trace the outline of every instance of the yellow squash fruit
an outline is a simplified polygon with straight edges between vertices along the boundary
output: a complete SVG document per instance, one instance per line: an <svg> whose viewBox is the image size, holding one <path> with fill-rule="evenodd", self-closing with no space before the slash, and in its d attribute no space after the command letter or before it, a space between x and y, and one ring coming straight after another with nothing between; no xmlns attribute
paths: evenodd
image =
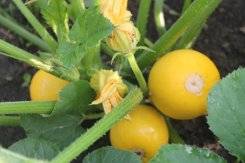
<svg viewBox="0 0 245 163"><path fill-rule="evenodd" d="M57 100L59 95L59 93L69 82L59 78L55 76L41 70L40 70L36 72L32 79L30 87L30 92L31 100L38 101L50 101Z"/></svg>
<svg viewBox="0 0 245 163"><path fill-rule="evenodd" d="M155 106L164 114L175 119L184 120L188 119L192 119L207 113L207 101L208 93L212 88L220 79L220 75L218 70L214 63L206 56L200 52L188 49L183 49L170 52L161 58L155 63L150 72L148 84L149 85L150 97Z"/></svg>
<svg viewBox="0 0 245 163"><path fill-rule="evenodd" d="M161 146L168 143L169 135L167 126L165 121L163 117L152 107L144 105L137 105L134 109L127 117L123 119L114 126L110 131L110 139L112 146L120 149L129 150L140 153L145 163L152 158Z"/></svg>

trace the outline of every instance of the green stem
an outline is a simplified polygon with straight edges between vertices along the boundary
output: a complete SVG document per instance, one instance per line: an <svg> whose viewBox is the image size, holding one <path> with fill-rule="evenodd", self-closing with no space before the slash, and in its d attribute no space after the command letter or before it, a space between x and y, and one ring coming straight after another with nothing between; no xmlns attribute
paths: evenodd
<svg viewBox="0 0 245 163"><path fill-rule="evenodd" d="M58 66L53 66L48 64L43 61L40 57L33 55L30 53L11 44L6 42L6 41L0 39L0 52L4 52L0 54L13 58L26 63L32 66L50 73L59 77L67 80L74 81L79 80L79 72L75 70L71 70L64 68L66 67Z"/></svg>
<svg viewBox="0 0 245 163"><path fill-rule="evenodd" d="M25 29L21 26L12 20L5 17L1 15L0 16L0 24L5 27L9 30L13 31L14 32L20 36L24 38L29 41L35 45L39 47L43 50L50 52L51 52L51 50L48 44L38 37Z"/></svg>
<svg viewBox="0 0 245 163"><path fill-rule="evenodd" d="M176 130L172 125L170 119L171 118L165 117L169 130L170 136L170 142L174 144L185 144L184 140L183 140Z"/></svg>
<svg viewBox="0 0 245 163"><path fill-rule="evenodd" d="M12 21L16 21L15 20L12 16L10 16L6 10L7 9L3 9L1 5L0 7L0 14L6 18Z"/></svg>
<svg viewBox="0 0 245 163"><path fill-rule="evenodd" d="M0 105L0 114L50 114L54 108L55 102L51 101L44 101L40 102L36 101L22 101L20 102L1 102Z"/></svg>
<svg viewBox="0 0 245 163"><path fill-rule="evenodd" d="M138 29L141 35L141 43L143 43L146 33L147 26L149 14L151 4L152 0L140 0L139 11L138 9L138 14L136 22L136 26Z"/></svg>
<svg viewBox="0 0 245 163"><path fill-rule="evenodd" d="M91 128L84 134L82 135L78 138L70 145L66 148L60 153L52 160L51 159L51 163L65 163L70 162L75 158L82 152L84 151L98 139L102 136L117 122L126 115L128 114L128 112L132 110L134 106L138 104L142 100L143 96L141 92L138 88L134 88L130 92L125 98L118 106L113 109L113 111L106 115L100 120Z"/></svg>
<svg viewBox="0 0 245 163"><path fill-rule="evenodd" d="M18 8L28 21L36 31L43 40L49 44L51 48L55 51L57 46L57 43L44 27L42 25L39 21L31 12L25 5L22 1L23 0L13 0L13 1Z"/></svg>
<svg viewBox="0 0 245 163"><path fill-rule="evenodd" d="M184 0L184 3L182 9L182 15L186 10L190 5L191 5L192 1L193 0Z"/></svg>
<svg viewBox="0 0 245 163"><path fill-rule="evenodd" d="M20 117L18 116L0 116L0 126L19 126L20 122Z"/></svg>
<svg viewBox="0 0 245 163"><path fill-rule="evenodd" d="M157 58L165 54L174 46L177 41L186 31L192 27L197 23L201 21L203 21L213 12L216 7L220 4L221 0L209 0L211 1L203 0L195 0L192 4L181 17L160 39L156 42L152 48L155 52L146 52L139 56L138 61L140 68L143 70L154 63ZM125 71L129 72L129 69L125 68L128 69Z"/></svg>
<svg viewBox="0 0 245 163"><path fill-rule="evenodd" d="M53 69L52 66L46 64L41 60L42 59L30 53L15 46L1 39L0 40L0 51L5 52L2 54L12 58L16 59L20 61L22 61L35 67L42 70L50 72Z"/></svg>
<svg viewBox="0 0 245 163"><path fill-rule="evenodd" d="M163 35L166 32L165 21L163 7L164 9L164 1L166 0L155 0L154 5L154 17L156 26L159 36Z"/></svg>
<svg viewBox="0 0 245 163"><path fill-rule="evenodd" d="M164 11L165 9L169 14L177 17L181 16L181 14L176 10L172 8L165 3L163 7L164 7Z"/></svg>
<svg viewBox="0 0 245 163"><path fill-rule="evenodd" d="M148 90L146 82L144 77L138 65L134 55L135 54L131 53L127 55L127 58L131 67L132 71L133 71L136 78L138 82L140 87L144 94L147 93Z"/></svg>
<svg viewBox="0 0 245 163"><path fill-rule="evenodd" d="M150 40L147 38L145 38L144 41L145 45L146 45L151 48L152 47L154 46L154 43Z"/></svg>
<svg viewBox="0 0 245 163"><path fill-rule="evenodd" d="M176 44L174 49L184 49L182 48L186 49L191 48L200 34L202 30L202 28L205 24L206 21L203 22L201 21L199 22L194 26L187 31Z"/></svg>

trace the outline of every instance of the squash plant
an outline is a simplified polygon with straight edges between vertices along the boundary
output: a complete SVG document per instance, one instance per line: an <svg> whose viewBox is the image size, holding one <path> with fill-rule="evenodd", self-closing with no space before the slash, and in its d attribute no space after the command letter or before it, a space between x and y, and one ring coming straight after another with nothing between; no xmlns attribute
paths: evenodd
<svg viewBox="0 0 245 163"><path fill-rule="evenodd" d="M190 48L199 34L208 17L222 0L185 0L181 16L168 30L165 26L163 10L164 0L141 0L135 25L130 19L131 14L127 9L127 1L101 0L30 0L25 3L21 0L12 0L31 26L35 32L30 32L7 14L4 10L0 9L0 24L39 48L35 55L0 39L0 50L1 54L21 61L43 71L47 72L69 82L61 91L57 100L51 101L32 101L4 102L0 103L0 125L7 126L17 125L23 127L26 132L26 137L10 146L8 150L0 147L0 162L51 162L55 163L70 162L86 150L123 118L130 119L129 113L138 103L144 103L148 95L148 89L145 80L146 70L160 57L172 50L177 49ZM220 143L240 160L245 161L244 149L245 145L244 124L241 120L245 117L244 106L244 90L245 70L239 69L222 80L209 95L208 106L208 122L212 131L220 138ZM171 144L163 146L152 159L147 161L151 163L164 162L172 163L183 162L227 162L210 150L183 145L183 141L168 121ZM82 162L89 163L108 162L128 162L137 163L141 162L141 158L133 152L118 149L111 147L104 147L94 151L86 156ZM159 35L159 39L153 43L146 37L149 11L153 2L154 18ZM92 127L88 129L82 128L81 123L92 119L97 120ZM31 12L30 7L41 13L42 18L38 18ZM109 66L103 55L108 55L113 64ZM106 83L108 76L117 82ZM116 98L108 98L112 90ZM128 22L122 26L118 27L124 21ZM126 10L122 13L121 9Z"/></svg>

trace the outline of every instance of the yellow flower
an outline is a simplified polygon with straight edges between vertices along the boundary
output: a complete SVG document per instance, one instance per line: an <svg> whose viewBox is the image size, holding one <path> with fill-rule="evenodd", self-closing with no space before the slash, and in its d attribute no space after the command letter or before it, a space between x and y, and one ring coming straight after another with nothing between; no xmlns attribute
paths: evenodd
<svg viewBox="0 0 245 163"><path fill-rule="evenodd" d="M140 35L138 30L134 25L132 22L127 22L125 23L120 25L116 27L112 33L107 39L107 43L109 47L115 51L127 54L133 52L137 46L138 43L140 39Z"/></svg>
<svg viewBox="0 0 245 163"><path fill-rule="evenodd" d="M116 26L126 22L130 21L131 17L132 16L130 11L127 10L127 8L128 0L100 0L99 3L100 9L103 15L110 20L112 24Z"/></svg>
<svg viewBox="0 0 245 163"><path fill-rule="evenodd" d="M100 104L102 103L104 110L106 114L112 111L112 109L118 105L121 102L127 91L127 87L123 82L121 78L118 73L111 70L100 70L91 77L90 83L91 87L97 92L97 99L91 103L94 105Z"/></svg>

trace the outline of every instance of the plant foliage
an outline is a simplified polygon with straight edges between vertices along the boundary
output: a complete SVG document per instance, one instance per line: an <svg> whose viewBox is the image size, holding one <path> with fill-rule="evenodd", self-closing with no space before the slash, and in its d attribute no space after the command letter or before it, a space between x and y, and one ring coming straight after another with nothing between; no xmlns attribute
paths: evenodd
<svg viewBox="0 0 245 163"><path fill-rule="evenodd" d="M87 155L83 160L83 163L116 163L114 162L121 163L141 163L141 160L139 156L132 152L126 151L121 150L113 148L114 147L103 147L101 148L96 150Z"/></svg>
<svg viewBox="0 0 245 163"><path fill-rule="evenodd" d="M70 162L103 135L117 122L144 99L142 91L128 81L130 75L129 66L116 61L115 65L108 66L107 62L115 57L114 51L105 46L104 42L108 38L113 41L122 41L115 45L125 46L136 39L136 34L125 31L118 31L118 26L111 23L100 10L98 0L33 0L26 2L34 5L42 17L37 17L30 11L29 6L21 0L13 0L13 2L33 28L34 32L30 32L5 13L0 10L0 24L21 36L39 48L37 54L33 54L17 47L0 39L0 50L1 54L17 59L38 68L71 82L60 92L58 101L0 103L1 122L22 126L26 133L26 138L18 141L11 145L8 150L0 148L0 162L40 163L49 161L53 163ZM138 53L136 62L133 54L129 63L133 64L135 76L132 81L140 77L140 87L145 80L142 72L157 60L156 59L173 49L190 47L195 41L208 17L222 0L197 0L193 1L185 0L182 15L168 30L164 23L163 0L155 0L154 13L157 27L160 37L154 44L147 37L147 27L152 1L146 0L141 0L136 23L141 35L140 46L135 49L153 49L143 53ZM208 106L208 122L212 131L219 139L222 145L241 160L245 160L245 127L243 121L245 114L245 69L239 69L222 80L209 95ZM87 115L95 112L90 104L103 92L96 92L90 87L89 80L96 71L106 67L113 69L120 66L119 74L129 86L129 92L115 108L99 120L90 128L86 131L81 125ZM180 163L184 162L223 163L226 162L217 155L209 150L185 145L164 145L149 163ZM110 163L114 162L121 163L141 163L140 157L132 152L119 150L112 147L104 147L94 151L86 156L82 162L87 163ZM101 57L102 50L110 55ZM50 27L46 28L42 25L42 21ZM112 12L120 12L114 8ZM120 35L118 39L111 37Z"/></svg>
<svg viewBox="0 0 245 163"><path fill-rule="evenodd" d="M60 93L59 99L55 106L53 111L50 115L63 114L71 113L75 114L80 115L86 112L90 106L90 105L93 100L95 96L95 93L90 86L88 82L84 80L79 80L81 81L72 82L67 85Z"/></svg>
<svg viewBox="0 0 245 163"><path fill-rule="evenodd" d="M22 116L21 121L21 125L24 129L26 132L28 137L33 137L45 139L55 143L62 149L68 145L84 131L80 126L81 118L80 116L68 115L62 115L62 117L58 116L47 117L43 117L39 115L32 115Z"/></svg>
<svg viewBox="0 0 245 163"><path fill-rule="evenodd" d="M233 154L245 162L245 149L244 151L245 143L245 123L244 125L245 109L245 69L238 69L223 79L212 91L209 96L208 101L208 123L210 126L210 128L213 132L219 139L220 143Z"/></svg>
<svg viewBox="0 0 245 163"><path fill-rule="evenodd" d="M38 159L43 160L50 160L57 155L59 151L60 151L58 146L55 144L47 140L34 138L27 138L20 140L9 147L10 150L26 156L26 157Z"/></svg>
<svg viewBox="0 0 245 163"><path fill-rule="evenodd" d="M167 145L162 147L150 162L151 163L181 163L185 162L194 163L224 163L227 161L225 161L220 157L216 154L210 151L211 150L203 149L186 145L182 145L170 144L172 145Z"/></svg>

